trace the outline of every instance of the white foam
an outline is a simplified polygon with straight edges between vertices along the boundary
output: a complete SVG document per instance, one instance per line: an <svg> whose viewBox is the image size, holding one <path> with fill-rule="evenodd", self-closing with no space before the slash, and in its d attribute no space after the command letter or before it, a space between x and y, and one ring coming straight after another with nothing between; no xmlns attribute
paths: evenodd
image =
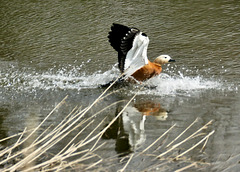
<svg viewBox="0 0 240 172"><path fill-rule="evenodd" d="M20 91L25 91L50 90L55 90L59 89L68 90L80 90L84 88L96 88L100 85L106 84L111 81L115 78L119 76L119 70L114 65L111 69L105 72L98 71L92 74L88 75L84 73L80 73L78 67L72 67L72 69L68 70L65 68L60 69L54 72L52 70L42 73L26 72L22 72L17 71L10 73L6 73L4 77L1 78L0 82L5 88L14 89ZM154 77L140 85L146 85L146 88L138 92L139 84L130 88L126 88L127 92L132 92L140 94L166 95L187 94L196 91L210 89L216 89L221 87L223 85L221 83L212 79L205 79L199 76L185 76L179 71L178 74L170 75L163 73L161 75Z"/></svg>
<svg viewBox="0 0 240 172"><path fill-rule="evenodd" d="M80 90L84 88L95 88L102 84L104 84L110 82L117 75L114 70L110 70L103 73L99 73L102 71L95 72L95 73L90 75L69 72L63 73L59 71L57 74L45 73L31 77L34 78L29 82L29 86L31 87L45 89L73 89Z"/></svg>
<svg viewBox="0 0 240 172"><path fill-rule="evenodd" d="M163 73L143 83L149 87L153 89L145 89L141 91L138 92L138 94L146 94L163 95L167 95L186 94L184 95L202 90L213 89L217 89L222 87L222 85L220 82L213 80L208 80L203 78L199 76L192 77L188 76L184 76L180 71L178 75L170 76L170 75Z"/></svg>
<svg viewBox="0 0 240 172"><path fill-rule="evenodd" d="M31 91L39 89L44 90L65 89L80 90L83 88L95 88L102 84L108 83L119 74L118 70L114 66L112 69L102 73L98 71L90 75L86 75L85 73L80 73L78 69L74 68L68 71L64 68L57 70L59 71L53 72L52 70L42 73L34 73L22 72L18 71L6 73L7 74L2 74L3 76L0 81L1 85L4 85L5 88L14 89L20 91Z"/></svg>

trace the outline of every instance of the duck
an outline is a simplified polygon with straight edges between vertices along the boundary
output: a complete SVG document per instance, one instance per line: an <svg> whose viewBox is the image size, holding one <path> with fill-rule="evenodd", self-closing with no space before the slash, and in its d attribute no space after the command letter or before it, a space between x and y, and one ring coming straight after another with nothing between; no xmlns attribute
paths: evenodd
<svg viewBox="0 0 240 172"><path fill-rule="evenodd" d="M138 29L134 27L129 27L121 24L113 23L111 27L111 31L109 32L108 37L110 44L118 53L118 67L123 76L125 80L131 78L135 80L140 82L145 81L157 75L159 75L162 71L162 65L172 62L176 61L168 55L160 55L152 62L148 59L147 54L147 50L149 43L149 39L147 35Z"/></svg>

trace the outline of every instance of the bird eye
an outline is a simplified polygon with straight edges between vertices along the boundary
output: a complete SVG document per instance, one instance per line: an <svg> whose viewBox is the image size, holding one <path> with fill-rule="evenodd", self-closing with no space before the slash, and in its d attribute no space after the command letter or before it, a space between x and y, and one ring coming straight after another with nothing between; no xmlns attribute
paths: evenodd
<svg viewBox="0 0 240 172"><path fill-rule="evenodd" d="M167 59L166 55L165 58L166 59Z"/></svg>

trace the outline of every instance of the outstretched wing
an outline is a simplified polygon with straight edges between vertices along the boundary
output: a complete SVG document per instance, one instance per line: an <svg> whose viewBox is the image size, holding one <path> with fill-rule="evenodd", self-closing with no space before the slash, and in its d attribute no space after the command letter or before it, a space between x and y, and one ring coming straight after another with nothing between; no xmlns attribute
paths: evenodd
<svg viewBox="0 0 240 172"><path fill-rule="evenodd" d="M146 34L145 34L141 32L140 33L136 35L134 39L132 48L128 51L125 62L124 71L124 72L127 77L130 76L136 71L145 65L148 64L147 51L149 40Z"/></svg>
<svg viewBox="0 0 240 172"><path fill-rule="evenodd" d="M128 76L132 74L137 70L143 66L148 63L147 54L147 48L149 41L149 40L146 34L142 33L139 29L135 28L130 28L126 26L114 23L109 34L108 38L111 45L118 53L118 57L119 67L120 71Z"/></svg>

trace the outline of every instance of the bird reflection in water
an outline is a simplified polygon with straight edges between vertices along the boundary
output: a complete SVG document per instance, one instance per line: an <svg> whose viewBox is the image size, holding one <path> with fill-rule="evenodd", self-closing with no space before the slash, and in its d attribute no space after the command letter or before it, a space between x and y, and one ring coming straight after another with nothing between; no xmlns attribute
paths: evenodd
<svg viewBox="0 0 240 172"><path fill-rule="evenodd" d="M148 116L152 116L156 117L157 120L165 121L167 119L168 115L167 111L164 109L160 107L162 106L158 103L156 103L149 101L147 102L143 102L135 104L134 106L138 111L142 113L142 115Z"/></svg>
<svg viewBox="0 0 240 172"><path fill-rule="evenodd" d="M115 149L119 156L124 156L129 154L137 149L145 142L146 138L145 130L144 127L145 121L149 116L153 116L158 120L165 121L168 116L168 114L166 110L162 108L160 104L150 101L147 101L135 103L133 105L129 105L124 111L120 117L114 122L104 134L102 137L104 139L115 139L116 141ZM122 109L122 107L118 107L116 111L116 116Z"/></svg>

